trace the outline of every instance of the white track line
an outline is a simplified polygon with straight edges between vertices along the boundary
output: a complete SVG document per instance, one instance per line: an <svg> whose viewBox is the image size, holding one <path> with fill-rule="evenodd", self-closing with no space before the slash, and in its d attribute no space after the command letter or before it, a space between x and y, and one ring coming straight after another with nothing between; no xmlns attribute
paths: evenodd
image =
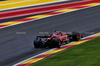
<svg viewBox="0 0 100 66"><path fill-rule="evenodd" d="M67 1L64 0L60 1L57 1L44 3L31 5L23 6L10 8L5 9L1 9L0 11L9 10L13 9L22 8L28 7L35 6L43 5L56 3L60 2L64 2L65 1L65 2L70 0L66 0ZM13 4L13 3L12 2L12 4ZM0 4L0 6L1 6L1 5Z"/></svg>
<svg viewBox="0 0 100 66"><path fill-rule="evenodd" d="M18 64L22 64L21 63L33 58L43 54L52 50L56 49L57 48L52 48L54 49L51 49L42 53L39 54L31 57L18 63L17 63L12 66L17 66ZM100 33L100 32L95 34L82 38L83 39L87 38ZM65 46L66 45L68 45L75 42L70 42L72 43L66 44L62 46L61 47ZM40 59L40 61L41 61L41 60Z"/></svg>
<svg viewBox="0 0 100 66"><path fill-rule="evenodd" d="M1 29L8 27L9 27L21 24L31 22L29 21L33 21L41 19L50 17L59 15L72 12L81 10L93 7L100 6L98 5L94 5L96 6L92 6L84 8L83 8L76 10L71 11L58 14L49 16L47 17L40 18L33 20L28 21L16 24L3 27L0 28Z"/></svg>

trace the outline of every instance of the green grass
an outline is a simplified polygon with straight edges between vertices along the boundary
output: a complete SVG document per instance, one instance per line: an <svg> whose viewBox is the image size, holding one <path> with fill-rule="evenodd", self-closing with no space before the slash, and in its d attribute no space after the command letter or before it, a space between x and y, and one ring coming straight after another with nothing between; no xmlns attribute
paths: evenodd
<svg viewBox="0 0 100 66"><path fill-rule="evenodd" d="M100 37L95 39L94 39L90 41L84 43L70 48L60 52L44 59L35 63L35 64L30 65L33 66L100 66Z"/></svg>

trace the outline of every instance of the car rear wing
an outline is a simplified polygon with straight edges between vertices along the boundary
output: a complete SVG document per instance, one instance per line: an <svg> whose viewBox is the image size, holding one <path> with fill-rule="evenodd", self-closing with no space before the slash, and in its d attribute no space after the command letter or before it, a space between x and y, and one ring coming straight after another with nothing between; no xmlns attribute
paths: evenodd
<svg viewBox="0 0 100 66"><path fill-rule="evenodd" d="M50 38L52 36L37 36L37 38Z"/></svg>

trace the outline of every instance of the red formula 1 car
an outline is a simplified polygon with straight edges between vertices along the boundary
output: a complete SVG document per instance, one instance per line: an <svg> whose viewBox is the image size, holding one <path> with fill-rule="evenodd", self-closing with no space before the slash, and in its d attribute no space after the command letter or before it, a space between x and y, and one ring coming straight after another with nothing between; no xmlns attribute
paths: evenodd
<svg viewBox="0 0 100 66"><path fill-rule="evenodd" d="M34 41L34 47L37 48L54 48L55 47L60 48L61 44L65 44L64 43L68 44L70 42L74 41L78 41L83 37L82 34L81 34L77 32L72 32L72 34L70 34L58 31L54 31L51 35L47 36L37 36L35 40Z"/></svg>

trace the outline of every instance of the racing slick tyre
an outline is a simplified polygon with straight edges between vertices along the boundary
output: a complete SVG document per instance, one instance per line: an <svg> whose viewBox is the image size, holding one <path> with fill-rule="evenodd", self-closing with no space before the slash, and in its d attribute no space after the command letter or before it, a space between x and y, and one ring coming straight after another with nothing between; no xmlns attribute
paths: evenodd
<svg viewBox="0 0 100 66"><path fill-rule="evenodd" d="M60 48L61 44L61 40L57 38L56 37L53 41L53 44L56 46L54 47Z"/></svg>
<svg viewBox="0 0 100 66"><path fill-rule="evenodd" d="M37 48L43 48L45 43L43 43L45 42L40 39L35 39L34 42L34 47Z"/></svg>
<svg viewBox="0 0 100 66"><path fill-rule="evenodd" d="M36 39L34 41L34 46L35 48L39 48L39 41L40 40Z"/></svg>
<svg viewBox="0 0 100 66"><path fill-rule="evenodd" d="M81 38L80 34L77 32L73 32L72 35L74 41L79 41Z"/></svg>

